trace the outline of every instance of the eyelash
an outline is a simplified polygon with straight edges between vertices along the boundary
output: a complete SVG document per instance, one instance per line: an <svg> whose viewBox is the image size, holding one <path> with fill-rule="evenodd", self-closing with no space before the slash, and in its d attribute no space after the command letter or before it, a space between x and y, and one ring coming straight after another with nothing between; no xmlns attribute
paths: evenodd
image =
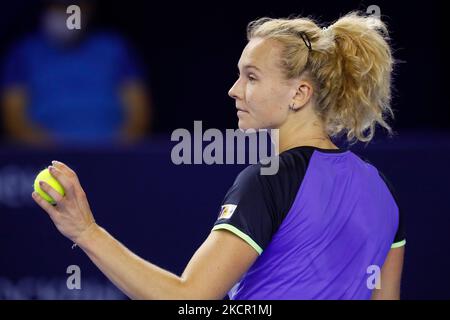
<svg viewBox="0 0 450 320"><path fill-rule="evenodd" d="M248 80L252 82L256 80L256 78L251 75L247 75L247 78L250 79ZM237 77L240 77L240 73L236 74L239 76Z"/></svg>

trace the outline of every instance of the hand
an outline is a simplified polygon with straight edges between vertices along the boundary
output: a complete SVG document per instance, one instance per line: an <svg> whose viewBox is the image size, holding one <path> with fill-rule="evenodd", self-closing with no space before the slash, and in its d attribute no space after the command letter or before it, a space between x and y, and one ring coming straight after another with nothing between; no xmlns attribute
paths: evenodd
<svg viewBox="0 0 450 320"><path fill-rule="evenodd" d="M40 183L40 188L55 200L56 205L52 205L35 192L32 193L32 197L39 206L46 211L59 231L65 236L74 242L79 243L82 237L88 233L88 231L97 226L89 206L85 192L82 188L75 172L66 165L57 161L52 161L53 166L49 166L50 174L62 185L66 194L62 196L48 184L42 181Z"/></svg>

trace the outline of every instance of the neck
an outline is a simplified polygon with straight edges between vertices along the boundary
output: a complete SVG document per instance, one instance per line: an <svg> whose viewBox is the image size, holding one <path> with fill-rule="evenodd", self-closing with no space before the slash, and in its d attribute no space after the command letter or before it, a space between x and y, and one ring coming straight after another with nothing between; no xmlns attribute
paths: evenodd
<svg viewBox="0 0 450 320"><path fill-rule="evenodd" d="M279 128L279 151L280 153L295 147L304 146L312 146L324 149L338 149L338 147L334 144L326 133L323 126L320 121L317 119L313 121L299 121L294 125L290 125L287 123Z"/></svg>

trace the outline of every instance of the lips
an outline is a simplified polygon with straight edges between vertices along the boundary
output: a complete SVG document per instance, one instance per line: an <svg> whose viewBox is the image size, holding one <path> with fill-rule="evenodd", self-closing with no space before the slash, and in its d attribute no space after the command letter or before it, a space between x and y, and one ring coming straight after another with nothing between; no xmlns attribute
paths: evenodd
<svg viewBox="0 0 450 320"><path fill-rule="evenodd" d="M245 112L249 112L239 107L236 107L237 111L240 112L238 111Z"/></svg>

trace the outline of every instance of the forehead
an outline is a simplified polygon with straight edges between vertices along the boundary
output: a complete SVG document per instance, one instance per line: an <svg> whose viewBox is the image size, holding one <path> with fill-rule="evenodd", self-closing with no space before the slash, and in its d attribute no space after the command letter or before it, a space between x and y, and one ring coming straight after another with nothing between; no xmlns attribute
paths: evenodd
<svg viewBox="0 0 450 320"><path fill-rule="evenodd" d="M278 70L278 65L280 57L281 49L281 45L276 40L257 38L255 38L250 40L244 49L242 53L241 57L239 61L239 66L242 67L246 65L252 65L256 66L263 71L265 70L269 71L273 71Z"/></svg>

